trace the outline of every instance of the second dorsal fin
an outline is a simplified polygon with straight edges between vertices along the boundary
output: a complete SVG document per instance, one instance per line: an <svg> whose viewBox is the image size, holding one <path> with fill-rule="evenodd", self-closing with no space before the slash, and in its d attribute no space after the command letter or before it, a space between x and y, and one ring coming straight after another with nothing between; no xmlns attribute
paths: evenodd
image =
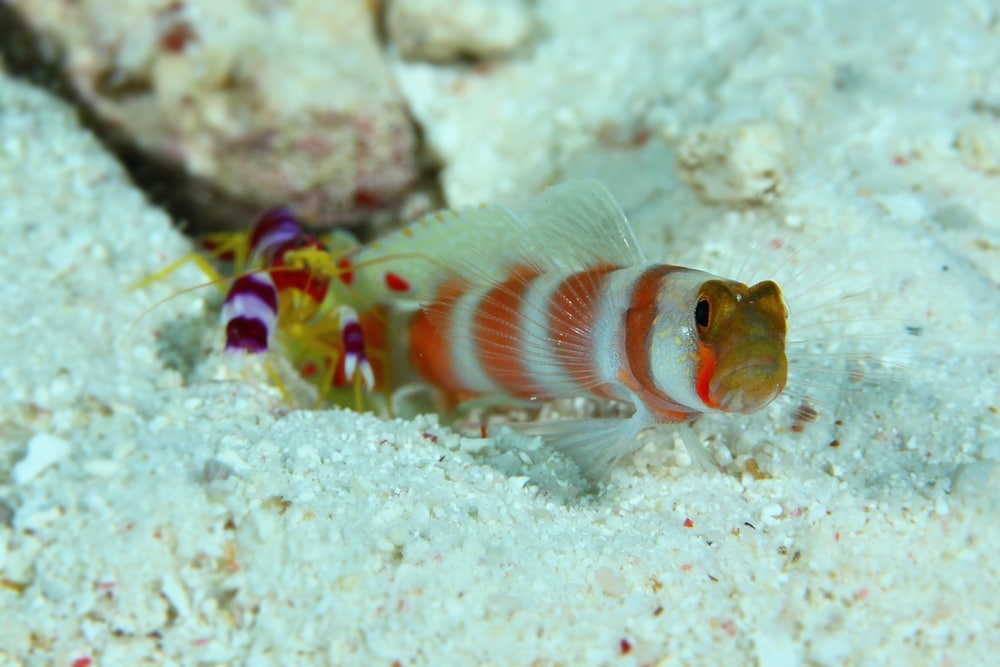
<svg viewBox="0 0 1000 667"><path fill-rule="evenodd" d="M629 224L617 201L600 182L591 179L564 183L548 189L520 216L501 206L486 205L430 214L355 253L351 258L355 268L355 288L364 300L378 301L408 299L425 302L432 298L442 281L458 277L471 286L485 286L505 281L512 271L529 269L538 273L569 273L601 266L626 266L645 261Z"/></svg>

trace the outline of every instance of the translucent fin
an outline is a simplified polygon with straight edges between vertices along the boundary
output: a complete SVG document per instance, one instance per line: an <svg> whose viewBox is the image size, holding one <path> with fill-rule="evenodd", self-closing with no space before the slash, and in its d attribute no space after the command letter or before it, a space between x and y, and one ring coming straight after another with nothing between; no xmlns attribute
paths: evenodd
<svg viewBox="0 0 1000 667"><path fill-rule="evenodd" d="M645 262L633 232L622 210L611 194L599 181L591 180L571 181L549 188L530 205L522 217L505 210L509 226L493 238L488 235L466 237L462 254L448 258L451 272L460 275L472 285L488 285L505 280L512 272L567 275L601 266L625 267Z"/></svg>
<svg viewBox="0 0 1000 667"><path fill-rule="evenodd" d="M639 449L641 445L637 438L640 431L649 424L636 414L629 418L585 419L572 419L513 424L508 425L519 433L541 437L545 443L571 458L578 466L583 476L592 481L600 479L624 456Z"/></svg>
<svg viewBox="0 0 1000 667"><path fill-rule="evenodd" d="M568 181L548 189L535 200L523 215L528 230L535 232L543 259L539 265L550 270L565 272L582 271L601 264L623 267L645 262L645 258L639 247L633 231L621 207L604 185L595 179Z"/></svg>
<svg viewBox="0 0 1000 667"><path fill-rule="evenodd" d="M720 467L713 455L701 440L697 432L689 424L678 424L674 432L681 440L692 465L704 472L718 471Z"/></svg>
<svg viewBox="0 0 1000 667"><path fill-rule="evenodd" d="M644 261L631 228L621 208L605 187L597 180L568 181L546 190L529 208L523 218L501 206L484 206L431 214L355 253L355 285L364 298L375 300L410 298L420 301L428 301L444 279L458 277L471 286L485 286L504 281L512 270L531 270L537 273L568 273L582 271L599 265L628 266Z"/></svg>
<svg viewBox="0 0 1000 667"><path fill-rule="evenodd" d="M351 256L354 272L352 288L365 302L378 302L403 300L426 301L445 278L460 274L459 265L466 265L472 256L478 263L478 274L502 280L502 264L488 258L512 236L524 236L524 222L504 207L484 205L459 211L440 211L423 217L405 227L362 248Z"/></svg>

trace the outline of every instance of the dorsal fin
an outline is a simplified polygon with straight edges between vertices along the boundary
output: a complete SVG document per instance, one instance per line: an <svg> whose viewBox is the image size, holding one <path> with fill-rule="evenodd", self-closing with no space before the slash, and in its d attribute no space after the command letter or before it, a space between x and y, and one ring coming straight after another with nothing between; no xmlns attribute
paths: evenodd
<svg viewBox="0 0 1000 667"><path fill-rule="evenodd" d="M621 207L604 185L594 179L568 181L548 189L540 195L524 213L525 224L535 237L546 266L540 268L565 272L584 271L599 265L611 265L619 268L644 262L645 258L638 246L634 233Z"/></svg>
<svg viewBox="0 0 1000 667"><path fill-rule="evenodd" d="M480 260L480 272L492 267L494 278L501 279L502 273L501 265L482 261L483 249L501 245L506 237L522 234L523 221L503 207L483 205L459 210L444 210L426 215L404 227L361 248L351 256L354 272L352 288L363 301L378 302L405 300L424 301L443 280L463 273L462 267L471 255Z"/></svg>
<svg viewBox="0 0 1000 667"><path fill-rule="evenodd" d="M458 276L472 286L484 286L504 281L512 270L531 269L538 273L582 271L599 265L626 266L644 261L629 223L617 202L601 183L591 179L564 183L548 189L520 217L503 206L488 205L430 214L359 251L351 259L356 266L355 287L362 299L376 301L399 299L429 300L443 280Z"/></svg>

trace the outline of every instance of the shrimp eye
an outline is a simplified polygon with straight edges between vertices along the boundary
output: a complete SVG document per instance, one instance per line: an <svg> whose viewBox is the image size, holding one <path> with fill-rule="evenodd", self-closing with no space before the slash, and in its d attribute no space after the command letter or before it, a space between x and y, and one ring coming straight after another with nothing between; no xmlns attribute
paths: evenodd
<svg viewBox="0 0 1000 667"><path fill-rule="evenodd" d="M710 308L708 300L705 298L700 298L696 305L695 314L696 324L701 328L705 328L709 326L710 312Z"/></svg>

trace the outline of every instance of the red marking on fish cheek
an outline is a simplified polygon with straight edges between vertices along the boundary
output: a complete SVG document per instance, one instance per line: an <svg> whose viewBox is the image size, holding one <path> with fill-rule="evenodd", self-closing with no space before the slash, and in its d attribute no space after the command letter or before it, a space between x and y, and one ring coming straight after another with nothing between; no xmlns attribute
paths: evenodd
<svg viewBox="0 0 1000 667"><path fill-rule="evenodd" d="M716 368L716 360L713 351L707 346L703 345L699 345L699 366L696 384L696 393L707 408L717 409L719 406L710 396L710 384Z"/></svg>
<svg viewBox="0 0 1000 667"><path fill-rule="evenodd" d="M384 280L385 284L388 289L395 292L408 292L411 288L410 283L394 272L386 272Z"/></svg>

